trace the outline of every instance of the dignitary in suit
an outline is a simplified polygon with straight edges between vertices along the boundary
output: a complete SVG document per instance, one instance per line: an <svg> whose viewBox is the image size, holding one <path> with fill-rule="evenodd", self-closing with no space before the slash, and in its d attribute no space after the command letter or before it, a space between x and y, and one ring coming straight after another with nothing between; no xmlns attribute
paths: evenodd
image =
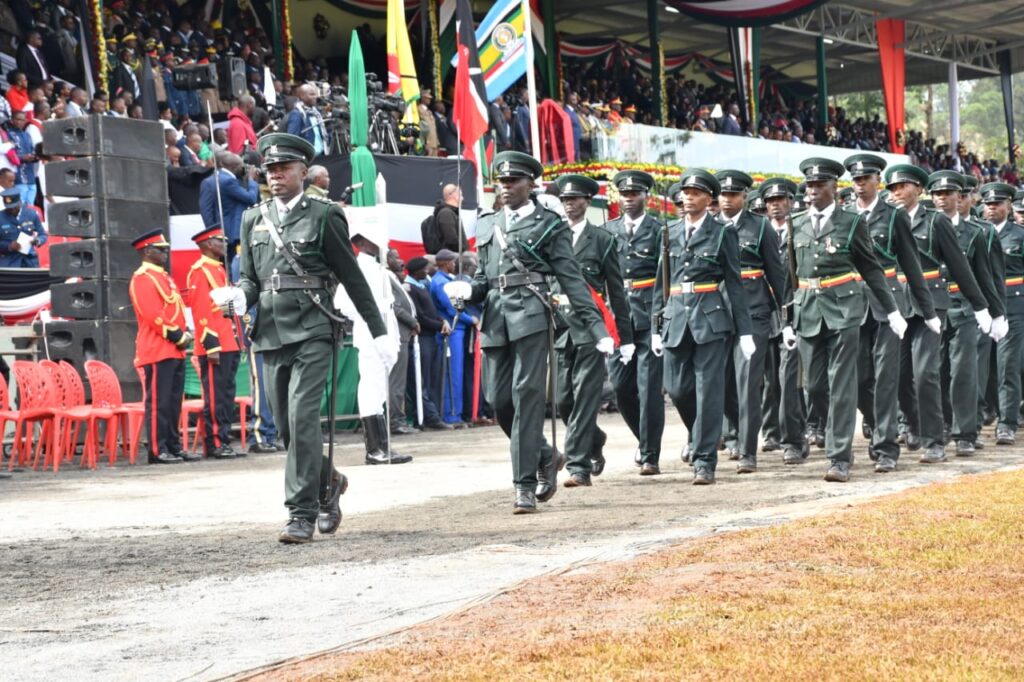
<svg viewBox="0 0 1024 682"><path fill-rule="evenodd" d="M411 339L420 333L420 326L417 320L415 306L401 279L406 265L395 248L387 251L387 266L393 301L393 311L398 324L400 346L397 361L391 372L389 379L389 410L390 432L394 435L405 435L418 433L419 429L409 425L406 420L405 403Z"/></svg>
<svg viewBox="0 0 1024 682"><path fill-rule="evenodd" d="M564 487L590 486L592 476L600 476L605 464L603 448L608 436L596 425L606 373L605 354L598 351L589 331L574 314L570 299L561 293L561 286L556 282L552 287L557 308L556 319L558 333L555 345L557 355L558 389L557 402L559 414L567 427L564 448L570 475ZM601 313L607 327L619 344L632 344L632 327L620 270L615 236L603 228L591 224L586 217L586 211L600 187L593 179L579 175L562 175L556 182L571 234L574 256L579 265L594 302Z"/></svg>
<svg viewBox="0 0 1024 682"><path fill-rule="evenodd" d="M651 349L656 355L666 354L664 366L664 385L691 435L691 461L694 467L693 485L715 484L718 441L721 435L723 418L725 367L731 336L735 334L744 360L748 362L756 350L740 272L737 232L707 213L712 198L719 195L719 179L701 168L685 171L680 181L684 218L672 227L669 234L669 264L658 268L651 315L652 328L661 320L661 327L651 336Z"/></svg>
<svg viewBox="0 0 1024 682"><path fill-rule="evenodd" d="M609 372L620 413L638 442L637 464L641 467L640 475L654 475L660 472L659 464L664 423L664 400L662 396L663 367L662 358L652 352L650 338L654 288L660 245L661 224L646 212L647 197L654 186L654 178L643 171L628 170L617 173L611 180L619 195L620 217L605 224L604 228L616 236L621 274L630 309L633 343L620 346L617 357L609 364Z"/></svg>

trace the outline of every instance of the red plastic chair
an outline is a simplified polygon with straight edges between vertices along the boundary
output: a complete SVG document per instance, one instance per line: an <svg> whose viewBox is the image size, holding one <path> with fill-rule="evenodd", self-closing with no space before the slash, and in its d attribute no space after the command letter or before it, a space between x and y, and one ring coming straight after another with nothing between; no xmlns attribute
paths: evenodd
<svg viewBox="0 0 1024 682"><path fill-rule="evenodd" d="M127 448L129 464L135 463L145 412L144 406L145 386L143 380L143 402L123 403L120 383L113 368L99 360L88 360L85 364L85 369L92 393L92 402L94 406L110 409L118 419L117 428L113 429L108 428L108 436L112 433L114 437L120 432L121 448L122 453ZM116 448L110 448L110 462L112 465L116 457Z"/></svg>
<svg viewBox="0 0 1024 682"><path fill-rule="evenodd" d="M58 364L48 360L43 360L39 363L50 375L55 398L57 403L54 408L51 429L50 455L44 461L44 467L52 459L54 471L58 472L62 459L73 460L74 450L82 424L86 426L81 465L96 469L99 453L99 421L107 423L105 447L109 457L109 463L113 465L116 455L116 424L111 423L116 417L114 411L108 407L85 404L85 390L80 378L74 367L67 363Z"/></svg>
<svg viewBox="0 0 1024 682"><path fill-rule="evenodd" d="M36 457L43 446L49 433L48 426L53 414L51 407L54 403L51 385L47 373L35 363L17 359L13 364L12 370L19 397L19 408L15 410L9 409L5 411L3 422L15 421L15 428L9 470L14 469L16 461L19 468L28 462L32 438L30 430L37 422L41 428L41 436L36 445Z"/></svg>

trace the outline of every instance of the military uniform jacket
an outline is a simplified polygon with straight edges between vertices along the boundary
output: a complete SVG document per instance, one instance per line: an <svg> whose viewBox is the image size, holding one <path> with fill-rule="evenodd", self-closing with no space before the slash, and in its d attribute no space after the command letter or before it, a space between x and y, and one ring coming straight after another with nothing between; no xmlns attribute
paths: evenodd
<svg viewBox="0 0 1024 682"><path fill-rule="evenodd" d="M139 366L156 363L168 359L184 359L185 351L175 345L186 330L186 323L183 300L176 286L166 270L156 265L144 262L134 273L129 286L129 293L138 323L136 343L135 365Z"/></svg>
<svg viewBox="0 0 1024 682"><path fill-rule="evenodd" d="M677 221L669 229L669 249L671 282L666 283L659 266L654 294L655 306L652 312L652 324L659 313L663 319L661 333L665 347L674 348L681 344L688 328L698 344L711 342L735 334L739 336L751 334L751 322L740 275L737 232L707 213L687 242L685 231L685 221ZM663 291L667 285L670 292L667 303L663 304Z"/></svg>
<svg viewBox="0 0 1024 682"><path fill-rule="evenodd" d="M975 311L987 307L992 318L1005 314L1005 301L998 297L993 279L987 244L981 230L976 225L961 219L953 229L962 253L965 257L981 294L980 301L972 301L963 286L963 282L955 275L950 279L950 289L951 309L965 309L969 307Z"/></svg>
<svg viewBox="0 0 1024 682"><path fill-rule="evenodd" d="M861 325L867 310L866 298L860 285L854 277L858 274L879 299L886 314L898 310L882 269L875 257L867 229L859 215L845 212L836 205L829 220L822 225L816 237L809 211L794 216L793 224L796 273L800 284L793 295L794 309L793 327L803 337L816 336L824 330L839 330ZM831 279L842 283L837 285L823 286Z"/></svg>
<svg viewBox="0 0 1024 682"><path fill-rule="evenodd" d="M281 220L273 199L247 210L243 215L241 227L240 280L238 286L245 292L247 307L257 305L257 315L251 334L254 350L258 352L277 349L286 345L331 334L331 321L303 289L261 291L261 283L270 280L273 275L295 275L285 256L278 252L262 213L263 205L281 234L284 245L309 276L316 276L325 280L325 288L311 291L327 309L331 308L336 283L343 285L374 337L384 335L386 330L373 296L356 260L349 238L347 223L341 209L336 204L307 196L302 198Z"/></svg>
<svg viewBox="0 0 1024 682"><path fill-rule="evenodd" d="M756 319L769 319L773 310L780 310L784 302L786 273L779 252L780 247L778 235L767 217L753 215L748 210L742 210L738 217L738 221L733 221L738 241L740 271L746 302L750 317Z"/></svg>
<svg viewBox="0 0 1024 682"><path fill-rule="evenodd" d="M0 267L38 267L39 263L37 247L33 247L30 253L26 254L22 251L16 251L11 249L12 244L16 242L22 232L39 238L40 245L47 243L47 234L37 213L32 208L22 208L16 217L7 212L0 209Z"/></svg>
<svg viewBox="0 0 1024 682"><path fill-rule="evenodd" d="M1024 226L1007 219L998 235L998 241L1001 245L1005 270L1004 274L1006 309L1007 315L1014 316L1024 316Z"/></svg>
<svg viewBox="0 0 1024 682"><path fill-rule="evenodd" d="M479 256L479 266L473 281L471 302L484 302L484 309L481 324L481 347L502 346L547 329L549 322L549 312L543 301L526 286L510 286L503 289L490 284L503 275L519 275L519 270L505 254L495 234L495 227L501 228L509 248L530 272L556 277L562 292L569 298L574 317L578 319L581 329L589 331L589 338L579 339L579 343L594 342L608 335L605 326L583 278L580 266L574 257L570 231L561 217L534 202L532 213L519 218L512 228L506 227L506 210L483 216L477 224L476 242ZM547 284L542 282L535 285L543 295L548 296Z"/></svg>
<svg viewBox="0 0 1024 682"><path fill-rule="evenodd" d="M574 256L580 266L584 280L602 299L614 318L620 344L633 344L633 337L629 305L627 301L620 269L616 237L605 229L586 222L573 248ZM591 337L590 330L573 313L570 305L558 305L555 324L561 333L566 330L576 345ZM555 347L564 348L567 339L566 334L560 333ZM551 290L561 298L561 286L555 281Z"/></svg>
<svg viewBox="0 0 1024 682"><path fill-rule="evenodd" d="M653 282L656 276L660 250L660 239L662 226L651 215L645 215L642 221L634 230L632 237L628 234L623 217L607 222L603 227L617 237L620 269L624 282L631 313L631 319L635 330L648 330L651 326L651 317L653 294Z"/></svg>
<svg viewBox="0 0 1024 682"><path fill-rule="evenodd" d="M989 293L995 293L995 299L1001 303L1002 309L1006 312L1008 298L1007 293L1006 257L1004 255L1004 248L993 224L982 219L971 216L967 219L971 224L979 228L981 234L980 238L986 246L985 251L988 256L993 286Z"/></svg>
<svg viewBox="0 0 1024 682"><path fill-rule="evenodd" d="M912 231L918 250L922 269L933 298L933 305L936 310L949 310L951 303L948 285L950 278L959 285L962 293L973 305L977 304L982 308L986 307L984 298L962 248L957 233L946 216L934 210L919 206L912 221Z"/></svg>
<svg viewBox="0 0 1024 682"><path fill-rule="evenodd" d="M227 286L226 272L221 262L203 255L190 268L187 278L189 294L189 302L195 327L195 355L202 356L212 353L239 351L239 346L234 317L226 318L210 297L210 292L216 288Z"/></svg>
<svg viewBox="0 0 1024 682"><path fill-rule="evenodd" d="M916 314L926 319L935 318L935 307L925 279L912 232L909 214L904 210L889 204L879 198L870 213L861 219L866 225L876 258L883 269L888 286L902 316L909 317ZM886 310L872 290L866 289L870 311L876 321L886 322ZM854 203L847 211L855 214L860 213L859 207Z"/></svg>

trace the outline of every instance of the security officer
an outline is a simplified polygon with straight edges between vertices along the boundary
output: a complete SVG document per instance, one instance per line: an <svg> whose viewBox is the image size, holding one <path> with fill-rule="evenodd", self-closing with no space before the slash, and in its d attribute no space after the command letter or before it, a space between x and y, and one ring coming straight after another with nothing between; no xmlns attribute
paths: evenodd
<svg viewBox="0 0 1024 682"><path fill-rule="evenodd" d="M690 457L694 468L693 485L715 484L718 441L721 435L724 403L723 383L730 336L736 334L743 360L748 362L755 352L755 343L751 333L751 323L740 273L737 232L708 213L709 203L721 191L718 179L704 169L690 169L683 173L680 181L684 218L669 229L669 267L659 266L652 307L652 326L661 320L661 328L651 336L652 353L666 353L664 385L691 435ZM666 281L663 270L670 271L670 280Z"/></svg>
<svg viewBox="0 0 1024 682"><path fill-rule="evenodd" d="M766 360L766 380L763 403L765 441L762 450L766 453L782 447L784 464L798 464L808 456L809 446L804 437L806 414L803 391L800 385L800 359L798 350L786 348L782 342L782 328L791 315L791 306L774 312L771 318L771 338ZM777 236L781 264L786 274L783 291L790 285L789 270L789 221L797 189L796 184L785 178L776 177L766 180L760 188L773 230Z"/></svg>
<svg viewBox="0 0 1024 682"><path fill-rule="evenodd" d="M808 385L809 398L823 404L822 394L828 393L828 417L825 436L826 453L831 463L824 478L831 482L849 481L852 458L852 439L855 426L857 389L856 383L859 330L867 311L866 299L857 280L858 273L880 301L893 332L902 339L906 324L894 301L883 271L875 258L867 228L858 215L841 211L836 202L836 180L846 171L842 164L826 158L808 158L799 165L806 178L809 210L795 219L793 238L798 289L793 293L794 307L793 321L783 329L784 341L788 348L796 346L798 334L803 367L828 364L827 380ZM808 373L809 380L818 378L812 373Z"/></svg>
<svg viewBox="0 0 1024 682"><path fill-rule="evenodd" d="M931 295L923 276L907 212L881 200L878 192L886 161L873 154L858 154L847 158L844 164L853 179L855 199L846 209L860 215L862 223L866 226L876 258L884 272L886 282L903 318L920 315L929 329L936 334L941 331L941 321L936 315ZM886 311L869 288L867 294L869 311L860 332L859 408L865 420L873 426L869 456L875 463L875 472L882 473L893 471L900 454L898 442L898 391L900 351L900 341L889 326Z"/></svg>
<svg viewBox="0 0 1024 682"><path fill-rule="evenodd" d="M555 344L558 368L558 411L567 428L564 447L570 477L565 482L565 487L590 486L592 476L600 476L605 464L603 448L608 436L596 425L603 384L607 373L604 356L590 339L590 332L573 313L568 297L563 295L557 281L552 287L557 305L556 316L558 335ZM559 177L556 182L572 238L574 255L607 328L620 347L633 345L629 306L622 282L615 236L603 228L594 225L587 220L586 211L599 189L597 182L588 177L570 174ZM630 353L619 353L619 362Z"/></svg>
<svg viewBox="0 0 1024 682"><path fill-rule="evenodd" d="M920 196L929 179L927 172L911 164L899 164L886 168L885 180L894 202L901 206L909 215L924 278L931 292L936 313L944 323L951 303L949 278L970 303L978 306L974 315L979 324L992 325L986 303L969 264L959 246L958 237L950 222L944 215L926 207L920 201ZM909 449L926 448L919 461L926 464L945 460L945 444L940 373L941 363L941 336L927 326L923 317L916 312L908 321L908 330L901 344L899 406L908 426L906 441Z"/></svg>
<svg viewBox="0 0 1024 682"><path fill-rule="evenodd" d="M962 284L957 279L949 283L951 305L943 332L943 368L948 367L948 379L943 378L943 412L946 423L950 425L958 456L970 456L974 454L979 425L977 412L978 384L977 362L978 328L998 341L1006 334L1005 300L999 298L994 284L988 250L981 230L969 222L961 219L958 208L960 193L964 187L962 174L948 170L932 173L928 180L928 190L937 207L952 224L957 235L961 251L966 256L984 299L976 305L968 302L962 291ZM973 313L980 307L987 308L992 320L977 320ZM922 463L933 463L922 457Z"/></svg>
<svg viewBox="0 0 1024 682"><path fill-rule="evenodd" d="M349 238L347 222L339 205L303 195L303 182L314 153L309 142L284 132L264 135L257 143L273 198L247 210L242 217L240 280L238 286L222 290L224 306L243 311L258 303L258 312L251 335L254 350L263 354L266 389L275 420L287 448L285 503L291 517L277 539L284 543L306 543L312 540L314 519L321 534L333 534L341 523L338 501L347 486L347 478L329 468L323 449L318 410L336 351L329 308L337 282L344 287L378 343L376 349L385 365L394 363L394 350L372 295L358 267Z"/></svg>
<svg viewBox="0 0 1024 682"><path fill-rule="evenodd" d="M996 429L996 445L1014 445L1021 404L1021 364L1024 351L1024 227L1010 219L1010 203L1015 191L1010 184L995 182L980 187L985 217L994 226L1004 259L1006 315L1008 323L1008 332L997 344L997 367L999 394L999 419Z"/></svg>
<svg viewBox="0 0 1024 682"><path fill-rule="evenodd" d="M16 267L39 268L39 261L37 248L46 243L48 236L37 214L33 209L22 206L21 194L17 188L10 188L1 193L3 208L0 214L0 267L18 268Z"/></svg>
<svg viewBox="0 0 1024 682"><path fill-rule="evenodd" d="M223 262L227 239L219 225L213 225L193 235L192 240L199 248L201 255L188 271L187 282L196 336L194 353L199 361L204 403L203 416L206 427L204 442L204 454L220 459L234 458L237 454L230 445L236 387L235 377L239 361L239 344L235 316L225 317L209 295L213 289L227 286L227 275Z"/></svg>
<svg viewBox="0 0 1024 682"><path fill-rule="evenodd" d="M660 473L659 463L664 422L664 400L662 396L663 360L650 351L652 298L660 249L661 224L645 211L648 195L655 183L653 177L642 171L626 170L616 174L611 181L619 194L620 217L605 224L604 228L616 236L624 285L629 303L635 353L632 358L628 357L629 347L619 349L618 361L610 363L609 372L620 413L638 442L639 448L636 458L642 476Z"/></svg>
<svg viewBox="0 0 1024 682"><path fill-rule="evenodd" d="M542 165L530 155L507 150L494 158L494 174L499 180L503 209L483 217L477 226L478 269L473 282L453 281L444 288L455 301L485 302L481 337L488 396L502 430L509 436L515 490L514 515L537 512L536 502L549 500L557 489L557 472L564 460L544 438L545 382L554 331L550 319L547 278L555 276L583 330L589 331L589 336L573 336L574 344L595 343L597 351L607 355L615 349L573 254L571 233L561 217L530 199L534 181L542 172ZM538 490L538 468L544 468L544 485Z"/></svg>
<svg viewBox="0 0 1024 682"><path fill-rule="evenodd" d="M193 338L186 326L183 300L166 269L170 246L159 228L136 238L131 244L142 256L142 264L134 273L129 285L129 293L138 324L136 343L135 366L143 368L145 383L145 420L148 438L148 460L151 465L200 460L200 456L184 452L180 439L179 422L184 385L184 351Z"/></svg>
<svg viewBox="0 0 1024 682"><path fill-rule="evenodd" d="M720 185L719 203L721 207L719 219L736 232L739 250L738 255L745 302L751 322L751 333L756 349L748 361L738 343L731 344L731 361L728 365L725 408L728 421L737 425L737 433L734 443L738 460L737 473L751 473L756 471L756 456L762 420L761 404L765 372L765 361L768 349L773 312L781 310L784 300L785 274L780 256L778 234L772 229L766 216L757 216L744 208L753 180L748 174L737 170L723 170L714 175ZM757 198L763 207L764 203L757 191Z"/></svg>

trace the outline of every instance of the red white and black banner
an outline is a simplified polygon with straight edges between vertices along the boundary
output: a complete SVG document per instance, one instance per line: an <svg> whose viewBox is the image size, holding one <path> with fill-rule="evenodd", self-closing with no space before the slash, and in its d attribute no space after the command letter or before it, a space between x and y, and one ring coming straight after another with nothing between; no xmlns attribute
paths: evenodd
<svg viewBox="0 0 1024 682"><path fill-rule="evenodd" d="M702 0L698 2L687 2L679 0L665 0L667 4L694 18L711 23L729 26L762 26L780 22L813 9L827 0Z"/></svg>

